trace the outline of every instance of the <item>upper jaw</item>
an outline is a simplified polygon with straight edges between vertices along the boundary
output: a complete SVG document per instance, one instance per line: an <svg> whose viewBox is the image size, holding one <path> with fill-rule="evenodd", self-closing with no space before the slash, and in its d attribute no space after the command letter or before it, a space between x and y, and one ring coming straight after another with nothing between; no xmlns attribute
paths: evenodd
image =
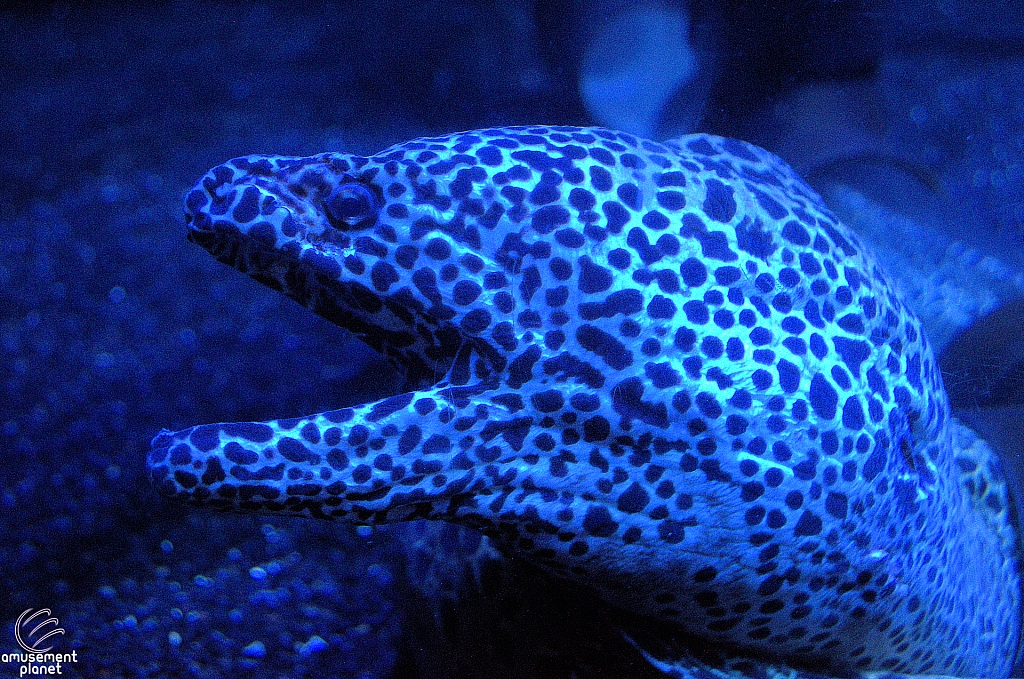
<svg viewBox="0 0 1024 679"><path fill-rule="evenodd" d="M309 243L298 235L285 238L279 229L256 232L238 227L234 219L211 217L211 187L199 185L206 193L206 203L194 198L199 207L192 207L193 200L187 201L186 218L189 228L187 238L205 249L219 261L284 294L330 322L349 331L370 347L387 357L400 375L403 389L420 390L431 386L447 373L464 339L458 327L448 322L431 318L411 295L378 293L339 267L341 243L319 242ZM286 208L278 207L268 212L284 221Z"/></svg>
<svg viewBox="0 0 1024 679"><path fill-rule="evenodd" d="M411 285L399 283L388 289L379 289L371 276L372 266L353 268L348 259L360 264L360 240L371 235L370 229L346 230L331 226L322 198L329 193L330 182L350 176L331 165L335 158L287 158L252 156L231 160L204 175L185 199L185 217L189 240L200 245L220 261L285 294L327 320L348 330L388 358L404 375L403 385L413 391L427 388L448 372L461 345L469 339L451 319L435 315Z"/></svg>

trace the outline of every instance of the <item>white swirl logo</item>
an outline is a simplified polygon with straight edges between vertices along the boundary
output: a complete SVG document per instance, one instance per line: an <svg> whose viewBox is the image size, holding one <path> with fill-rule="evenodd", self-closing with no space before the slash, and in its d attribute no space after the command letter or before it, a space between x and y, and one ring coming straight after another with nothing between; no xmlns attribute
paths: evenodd
<svg viewBox="0 0 1024 679"><path fill-rule="evenodd" d="M66 631L59 626L58 618L52 616L50 609L43 608L35 612L30 608L23 611L18 618L15 627L15 637L21 648L30 653L44 653L51 650L54 646L49 646L45 648L39 648L45 641L56 635L63 635Z"/></svg>

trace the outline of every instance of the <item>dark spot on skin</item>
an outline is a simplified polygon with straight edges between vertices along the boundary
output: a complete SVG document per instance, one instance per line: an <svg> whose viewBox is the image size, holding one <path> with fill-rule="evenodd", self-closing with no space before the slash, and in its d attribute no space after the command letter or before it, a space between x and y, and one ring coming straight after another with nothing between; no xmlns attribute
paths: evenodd
<svg viewBox="0 0 1024 679"><path fill-rule="evenodd" d="M809 399L812 407L816 413L824 420L831 420L835 415L838 402L838 394L834 388L820 373L816 373L811 380L809 395Z"/></svg>
<svg viewBox="0 0 1024 679"><path fill-rule="evenodd" d="M706 183L707 192L703 206L703 210L711 219L723 223L728 223L734 217L736 210L736 204L731 187L716 179L708 179Z"/></svg>
<svg viewBox="0 0 1024 679"><path fill-rule="evenodd" d="M621 511L627 513L637 513L643 510L648 504L650 500L649 495L639 483L633 482L619 497L617 503L617 508Z"/></svg>
<svg viewBox="0 0 1024 679"><path fill-rule="evenodd" d="M607 291L612 284L613 278L611 273L605 268L594 263L589 256L582 256L579 261L580 268L579 285L580 291L589 294L597 293Z"/></svg>
<svg viewBox="0 0 1024 679"><path fill-rule="evenodd" d="M822 527L822 522L819 516L806 509L801 515L794 528L794 533L799 536L814 536L820 534Z"/></svg>
<svg viewBox="0 0 1024 679"><path fill-rule="evenodd" d="M224 454L227 459L235 464L248 465L255 464L259 459L258 453L245 449L237 443L231 442L224 447Z"/></svg>
<svg viewBox="0 0 1024 679"><path fill-rule="evenodd" d="M559 205L548 205L534 212L531 225L534 230L541 234L547 234L554 230L557 226L565 224L569 222L570 216L569 212L563 207Z"/></svg>
<svg viewBox="0 0 1024 679"><path fill-rule="evenodd" d="M627 349L624 344L611 335L592 325L583 325L577 330L576 337L581 347L601 357L606 364L616 370L622 370L633 362L632 352Z"/></svg>
<svg viewBox="0 0 1024 679"><path fill-rule="evenodd" d="M589 534L595 537L608 537L615 533L618 528L618 524L612 518L610 513L607 508L597 505L591 505L586 512L583 522L583 528Z"/></svg>
<svg viewBox="0 0 1024 679"><path fill-rule="evenodd" d="M188 439L194 447L201 452L208 452L214 449L220 443L220 432L217 425L203 425L193 429Z"/></svg>
<svg viewBox="0 0 1024 679"><path fill-rule="evenodd" d="M538 411L544 413L551 413L560 410L564 404L564 398L561 391L557 390L546 390L538 393L531 396L531 402Z"/></svg>

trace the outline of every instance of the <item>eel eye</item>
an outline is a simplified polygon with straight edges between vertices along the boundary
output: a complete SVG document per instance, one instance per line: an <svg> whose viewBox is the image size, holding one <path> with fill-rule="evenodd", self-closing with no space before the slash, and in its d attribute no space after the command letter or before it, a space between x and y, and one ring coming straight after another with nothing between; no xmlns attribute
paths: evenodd
<svg viewBox="0 0 1024 679"><path fill-rule="evenodd" d="M371 191L361 184L355 183L346 183L338 186L331 192L326 201L325 205L328 215L333 221L345 226L352 227L370 221L375 218L378 210L377 202Z"/></svg>

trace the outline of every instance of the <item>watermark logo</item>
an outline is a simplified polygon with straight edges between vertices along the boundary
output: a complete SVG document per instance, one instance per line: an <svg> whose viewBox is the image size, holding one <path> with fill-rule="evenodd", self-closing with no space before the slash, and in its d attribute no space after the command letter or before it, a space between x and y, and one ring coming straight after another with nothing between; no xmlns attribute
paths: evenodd
<svg viewBox="0 0 1024 679"><path fill-rule="evenodd" d="M54 643L65 634L65 629L61 627L59 621L47 607L36 610L29 608L22 612L17 619L14 626L14 636L22 651L0 654L0 662L20 664L19 677L62 674L66 664L77 662L77 650L66 653L53 653Z"/></svg>
<svg viewBox="0 0 1024 679"><path fill-rule="evenodd" d="M30 608L22 612L15 625L15 634L16 640L23 650L29 653L44 653L52 650L53 645L42 648L39 646L52 637L65 634L65 630L59 627L59 620L55 617L43 617L52 615L50 609L44 608L35 612Z"/></svg>

